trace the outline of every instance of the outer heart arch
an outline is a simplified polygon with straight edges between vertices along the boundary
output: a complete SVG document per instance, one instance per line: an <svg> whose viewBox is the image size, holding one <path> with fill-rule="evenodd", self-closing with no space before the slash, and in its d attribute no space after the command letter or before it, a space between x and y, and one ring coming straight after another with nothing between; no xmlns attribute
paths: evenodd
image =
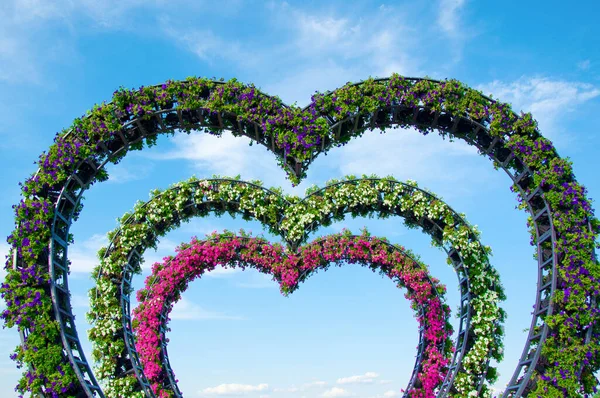
<svg viewBox="0 0 600 398"><path fill-rule="evenodd" d="M541 136L531 115L515 115L508 105L491 99L453 80L438 81L393 75L388 79L369 80L353 85L347 85L330 93L316 96L304 110L286 106L277 98L264 95L254 88L234 81L226 83L194 78L136 90L118 90L111 101L96 107L84 118L76 119L71 129L57 135L54 146L40 157L38 172L25 182L22 192L23 199L16 209L18 224L10 238L13 267L7 275L8 287L21 277L45 282L39 292L43 302L51 301L56 323L46 327L60 328L65 356L45 360L46 364L72 366L85 394L92 396L101 392L86 361L77 334L67 336L64 330L75 330L67 284L69 266L67 255L69 227L81 210L81 196L92 183L106 179L105 163L119 161L130 150L155 143L157 135L177 131L203 130L215 133L226 128L236 135L244 135L274 152L294 183L303 178L312 160L319 154L359 136L367 129L413 126L425 134L435 129L445 136L462 139L475 146L508 174L525 210L529 211L532 240L536 247L538 278L533 317L523 352L503 397L518 397L550 388L553 395L588 393L597 382L594 375L600 365L600 326L595 286L600 282L600 275L594 249L599 226L583 187L577 183L569 163L559 157L553 145ZM44 220L37 233L50 238L49 247L25 240L31 213ZM15 325L22 311L14 305L15 292L3 287L5 293L12 295L7 317L10 326ZM23 342L30 334L53 345L41 330L18 326ZM581 284L572 298L576 305L557 301L558 294L563 298L568 284ZM564 357L564 351L572 363L551 364L547 358ZM564 328L563 318L572 320L573 327ZM44 364L26 361L33 369ZM573 277L569 269L584 270ZM549 337L553 344L544 344ZM60 378L57 369L53 377ZM557 370L566 372L563 378Z"/></svg>

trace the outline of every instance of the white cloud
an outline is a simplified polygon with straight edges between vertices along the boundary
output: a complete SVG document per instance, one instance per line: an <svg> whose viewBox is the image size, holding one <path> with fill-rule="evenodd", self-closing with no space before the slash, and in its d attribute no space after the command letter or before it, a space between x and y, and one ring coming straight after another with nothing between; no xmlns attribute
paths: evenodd
<svg viewBox="0 0 600 398"><path fill-rule="evenodd" d="M241 268L237 268L227 267L220 265L219 266L212 270L203 274L203 276L212 277L216 278L232 276L234 274L236 274L242 271Z"/></svg>
<svg viewBox="0 0 600 398"><path fill-rule="evenodd" d="M344 60L355 59L372 63L371 67L379 64L382 59L368 59L372 56L381 57L385 55L385 59L394 59L403 54L402 50L415 44L417 38L408 34L414 31L409 26L408 20L392 10L379 10L373 13L363 14L359 16L343 17L332 15L323 9L309 12L297 8L287 7L281 7L279 16L296 35L293 42L301 56L307 57L322 56L326 59L340 58ZM394 54L388 54L392 50L399 50ZM364 68L373 72L373 68Z"/></svg>
<svg viewBox="0 0 600 398"><path fill-rule="evenodd" d="M152 265L157 262L163 262L166 257L173 255L175 255L175 250L180 243L174 241L166 238L160 238L160 241L158 242L156 252L152 249L147 250L144 254L144 260L141 266L142 269L147 270L151 269Z"/></svg>
<svg viewBox="0 0 600 398"><path fill-rule="evenodd" d="M342 378L337 379L337 384L369 384L374 383L376 378L380 376L374 372L368 372L363 375L358 375Z"/></svg>
<svg viewBox="0 0 600 398"><path fill-rule="evenodd" d="M355 68L344 66L331 59L327 59L322 62L314 62L308 61L304 63L302 68L286 75L278 80L276 80L265 85L264 90L267 94L279 96L285 103L290 104L296 102L300 106L304 106L309 104L312 96L316 90L322 91L333 90L343 85L349 81L355 81L366 78L364 72Z"/></svg>
<svg viewBox="0 0 600 398"><path fill-rule="evenodd" d="M328 384L324 381L314 381L312 382L306 383L302 386L304 386L304 388L318 387L322 387Z"/></svg>
<svg viewBox="0 0 600 398"><path fill-rule="evenodd" d="M109 177L108 182L113 183L120 184L144 179L149 176L151 171L153 170L153 166L149 164L139 163L140 162L135 163L130 161L132 159L126 159L125 161L129 161L126 166L123 164L116 165L109 163L106 167Z"/></svg>
<svg viewBox="0 0 600 398"><path fill-rule="evenodd" d="M81 13L90 17L99 23L108 26L114 23L116 19L122 17L125 12L135 7L146 3L142 0L108 0L101 2L97 2L90 0L82 0L74 2L67 0L59 0L51 2L40 0L13 0L12 4L14 20L21 23L35 20L60 19L67 19L77 13Z"/></svg>
<svg viewBox="0 0 600 398"><path fill-rule="evenodd" d="M573 111L580 105L600 95L600 88L587 83L558 80L542 77L523 77L515 81L511 82L494 81L488 84L478 86L477 89L482 90L484 94L492 93L495 98L501 101L510 103L515 111L531 112L533 116L538 122L542 134L554 140L565 138L557 124L560 120L561 115Z"/></svg>
<svg viewBox="0 0 600 398"><path fill-rule="evenodd" d="M229 132L225 132L219 137L204 133L194 132L190 134L177 134L172 139L176 149L165 153L156 153L151 157L161 160L174 160L181 159L190 161L195 169L204 176L216 173L220 175L232 177L239 174L245 180L262 179L266 187L287 185L284 171L278 167L276 157L264 148L255 146L249 147L249 137L235 137Z"/></svg>
<svg viewBox="0 0 600 398"><path fill-rule="evenodd" d="M351 42L350 36L360 34L361 32L361 23L351 23L347 18L338 18L316 14L311 15L298 10L292 11L296 17L294 21L300 35L297 39L299 47L306 51L311 53L320 51L335 44L339 45L347 51L347 47Z"/></svg>
<svg viewBox="0 0 600 398"><path fill-rule="evenodd" d="M275 14L281 25L291 31L293 35L286 47L286 54L295 54L288 60L294 60L288 68L290 72L279 81L268 86L270 93L279 95L288 102L297 101L302 104L307 104L315 90L321 91L334 89L349 81L355 81L371 76L387 77L393 72L409 75L417 74L419 61L411 50L417 48L420 39L415 30L409 26L408 19L391 10L380 9L373 13L364 14L359 17L341 17L329 14L323 10L311 13L287 5L276 8Z"/></svg>
<svg viewBox="0 0 600 398"><path fill-rule="evenodd" d="M146 0L107 0L103 1L87 0L81 0L74 3L78 10L86 15L90 18L98 25L105 28L126 28L130 22L132 12L136 9L149 4ZM156 1L155 6L163 2Z"/></svg>
<svg viewBox="0 0 600 398"><path fill-rule="evenodd" d="M324 397L328 398L341 397L349 397L355 395L344 389L338 387L334 387L324 392L321 396Z"/></svg>
<svg viewBox="0 0 600 398"><path fill-rule="evenodd" d="M215 320L219 319L222 320L244 320L244 317L227 315L220 312L209 311L194 303L182 297L178 302L174 304L172 312L170 314L170 318L174 320Z"/></svg>
<svg viewBox="0 0 600 398"><path fill-rule="evenodd" d="M72 277L78 277L72 274L90 273L100 262L97 256L98 251L103 247L107 247L109 243L107 236L100 234L94 234L89 238L81 242L77 241L73 244L69 246L68 257L71 262L70 268ZM178 243L166 238L161 238L157 246L157 250L149 249L144 254L144 260L140 267L144 270L151 269L152 265L157 262L162 262L164 257L169 255L173 255Z"/></svg>
<svg viewBox="0 0 600 398"><path fill-rule="evenodd" d="M378 384L388 384L392 383L392 380L380 380L379 379Z"/></svg>
<svg viewBox="0 0 600 398"><path fill-rule="evenodd" d="M55 0L51 1L39 0L3 0L0 11L0 80L12 84L22 83L49 86L54 85L53 81L45 76L48 66L57 64L72 67L80 61L75 42L81 29L122 30L141 30L146 27L133 25L134 13L141 7L150 7L162 11L172 4L163 0L151 2L143 0L107 0L103 1L89 0Z"/></svg>
<svg viewBox="0 0 600 398"><path fill-rule="evenodd" d="M256 385L242 384L237 384L234 383L230 384L222 384L218 386L214 387L206 388L198 392L201 395L208 395L231 396L237 396L259 391L263 391L268 390L268 384L264 383Z"/></svg>
<svg viewBox="0 0 600 398"><path fill-rule="evenodd" d="M412 128L406 129L395 128L386 130L385 135L375 131L366 131L359 140L353 140L341 148L334 148L328 155L328 161L338 167L341 175L375 174L381 176L392 175L401 182L410 179L419 182L419 186L426 188L435 187L435 191L447 199L463 195L468 195L479 189L486 189L485 179L495 170L479 167L482 160L476 148L461 140L454 141L444 140L437 134L431 134L424 136ZM464 181L471 181L468 185Z"/></svg>
<svg viewBox="0 0 600 398"><path fill-rule="evenodd" d="M456 65L462 58L462 54L464 46L467 40L475 36L475 24L472 22L466 24L462 16L465 6L466 0L439 0L438 7L437 26L445 35L450 45L450 49L453 55L451 64ZM447 69L449 65L442 65L442 69Z"/></svg>
<svg viewBox="0 0 600 398"><path fill-rule="evenodd" d="M260 273L252 272L249 276L249 281L236 283L236 286L243 288L259 289L268 288L268 289L275 288L279 288L278 282L273 281L272 275L269 275Z"/></svg>
<svg viewBox="0 0 600 398"><path fill-rule="evenodd" d="M61 4L61 1L50 2L39 0L17 0L13 2L13 17L16 22L25 22L29 20L42 19L56 18L61 16L61 10L65 11L65 3Z"/></svg>
<svg viewBox="0 0 600 398"><path fill-rule="evenodd" d="M71 297L71 304L73 308L84 308L88 309L89 307L89 302L88 297L78 294L72 294Z"/></svg>
<svg viewBox="0 0 600 398"><path fill-rule="evenodd" d="M261 47L242 37L233 39L222 36L207 28L199 29L194 27L176 26L166 17L161 20L159 25L164 33L204 62L221 59L231 62L242 73L265 78L264 91L270 94L279 96L289 103L296 101L302 104L308 103L313 92L333 89L351 80L363 79L370 75L389 76L393 71L409 75L418 73L417 66L419 62L411 50L418 48L420 38L416 30L410 27L408 17L401 16L399 12L388 9L377 9L373 12L359 17L334 15L326 10L307 11L284 2L268 5L270 26L276 33L278 41Z"/></svg>
<svg viewBox="0 0 600 398"><path fill-rule="evenodd" d="M465 0L440 0L439 5L437 22L439 27L447 34L452 37L460 36L460 27L463 25L459 15L465 4Z"/></svg>
<svg viewBox="0 0 600 398"><path fill-rule="evenodd" d="M102 247L106 247L109 242L106 235L98 234L94 234L89 238L81 242L77 241L73 244L69 246L68 257L70 259L71 263L70 269L72 273L90 273L100 262L97 257L97 253Z"/></svg>
<svg viewBox="0 0 600 398"><path fill-rule="evenodd" d="M0 10L0 18L3 22L0 26L0 82L17 83L25 82L30 83L38 83L40 80L40 74L38 69L39 57L34 44L30 39L30 34L25 24L20 24L16 15L8 13L9 7L2 7Z"/></svg>
<svg viewBox="0 0 600 398"><path fill-rule="evenodd" d="M245 67L255 66L259 59L256 53L248 49L248 46L238 40L229 40L216 34L210 29L185 28L176 23L168 16L164 16L159 19L158 25L165 36L172 40L184 49L194 54L204 62L212 65L223 60L237 64L243 63Z"/></svg>
<svg viewBox="0 0 600 398"><path fill-rule="evenodd" d="M52 85L51 81L45 79L44 70L48 64L62 63L67 59L72 67L77 62L78 58L73 41L73 36L69 34L57 35L50 34L51 29L58 25L71 32L73 16L81 2L74 2L66 0L53 1L29 0L5 0L0 8L0 18L2 22L0 26L0 80L12 84L22 83Z"/></svg>

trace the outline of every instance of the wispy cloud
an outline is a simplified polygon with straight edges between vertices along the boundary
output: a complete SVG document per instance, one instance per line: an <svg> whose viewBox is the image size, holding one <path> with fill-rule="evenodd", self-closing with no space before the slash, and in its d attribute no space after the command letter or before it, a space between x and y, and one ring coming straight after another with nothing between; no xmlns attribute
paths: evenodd
<svg viewBox="0 0 600 398"><path fill-rule="evenodd" d="M236 283L236 287L255 289L265 289L280 288L277 282L273 281L273 276L260 273L256 272L252 272L249 276L247 281L243 282Z"/></svg>
<svg viewBox="0 0 600 398"><path fill-rule="evenodd" d="M312 382L306 383L305 382L304 387L308 388L313 387L322 387L328 384L324 381L314 381Z"/></svg>
<svg viewBox="0 0 600 398"><path fill-rule="evenodd" d="M85 296L80 294L72 294L71 299L71 305L75 308L84 308L89 309L89 302L88 297Z"/></svg>
<svg viewBox="0 0 600 398"><path fill-rule="evenodd" d="M175 250L179 243L170 239L165 238L161 238L157 246L156 252L151 249L147 250L144 254L144 261L141 265L142 269L151 269L152 265L157 262L163 262L166 257L173 255L175 255Z"/></svg>
<svg viewBox="0 0 600 398"><path fill-rule="evenodd" d="M51 7L32 7L22 10L22 1L5 3L0 9L0 18L3 22L0 26L0 81L12 84L19 83L39 83L41 79L39 65L43 60L43 54L48 53L38 51L38 47L31 36L37 30L35 24L47 18L48 14L52 15Z"/></svg>
<svg viewBox="0 0 600 398"><path fill-rule="evenodd" d="M249 146L250 140L246 137L235 137L229 132L223 132L220 137L204 133L179 134L171 138L175 148L167 152L150 155L156 160L190 160L193 170L204 176L215 174L230 176L240 175L243 180L261 179L265 187L278 186L290 186L284 171L278 166L275 155L262 146ZM312 183L309 179L298 186L286 190L301 192Z"/></svg>
<svg viewBox="0 0 600 398"><path fill-rule="evenodd" d="M438 5L437 27L441 30L448 43L452 56L450 65L441 65L442 69L447 69L458 64L462 59L463 50L467 41L477 35L475 25L472 21L469 24L465 23L463 16L465 9L466 0L439 0Z"/></svg>
<svg viewBox="0 0 600 398"><path fill-rule="evenodd" d="M245 320L245 317L228 315L220 312L209 311L198 305L182 297L178 302L174 304L172 312L170 314L170 318L174 320Z"/></svg>
<svg viewBox="0 0 600 398"><path fill-rule="evenodd" d="M273 20L289 34L289 40L283 44L285 49L287 72L280 80L266 86L269 92L279 95L288 102L296 101L303 105L309 102L311 94L317 90L321 91L334 89L349 81L354 81L371 76L385 77L394 72L410 75L418 73L420 61L413 50L418 47L419 37L406 16L392 8L381 8L359 15L337 15L325 10L306 10L294 7L286 3L281 3L272 8Z"/></svg>
<svg viewBox="0 0 600 398"><path fill-rule="evenodd" d="M230 384L222 384L218 386L206 388L198 392L200 396L201 395L235 396L244 395L255 392L259 392L268 390L269 386L265 383L255 385L245 384L238 384L232 383Z"/></svg>
<svg viewBox="0 0 600 398"><path fill-rule="evenodd" d="M328 156L328 160L338 167L341 175L349 175L376 174L380 176L391 175L401 181L409 179L418 181L420 186L426 188L435 186L437 193L443 195L446 199L471 193L476 188L462 183L469 178L481 181L494 171L487 168L477 167L481 161L476 148L461 140L452 142L442 139L438 134L431 134L424 136L412 128L406 129L395 128L387 130L385 134L367 131L359 140L355 140L340 148L334 148Z"/></svg>
<svg viewBox="0 0 600 398"><path fill-rule="evenodd" d="M95 234L87 239L80 242L77 242L69 247L68 257L71 261L71 265L70 269L73 277L77 278L77 274L86 274L91 272L100 262L97 256L98 251L103 247L107 247L109 243L107 236L100 234ZM157 262L162 262L164 257L174 254L174 250L178 245L178 243L169 239L161 238L157 246L157 251L149 250L144 253L144 261L142 264L142 269L146 270L150 269L153 264Z"/></svg>
<svg viewBox="0 0 600 398"><path fill-rule="evenodd" d="M322 397L330 398L341 397L349 397L355 395L347 390L342 388L336 387L334 387L330 389L321 394Z"/></svg>
<svg viewBox="0 0 600 398"><path fill-rule="evenodd" d="M162 0L151 2L143 0L108 0L104 1L86 0L73 1L69 0L46 1L42 0L3 0L0 12L0 83L19 84L52 85L52 80L47 78L47 70L53 65L68 62L70 67L80 60L76 42L78 33L88 30L106 31L144 29L149 24L143 25L134 23L136 15L141 9L153 9L164 12L169 10L170 3Z"/></svg>
<svg viewBox="0 0 600 398"><path fill-rule="evenodd" d="M372 372L368 372L363 375L358 375L347 377L337 379L337 384L370 384L375 383L375 379L379 377L379 374Z"/></svg>
<svg viewBox="0 0 600 398"><path fill-rule="evenodd" d="M568 81L543 77L523 77L513 82L505 82L496 80L488 84L481 85L476 88L486 93L493 93L494 97L502 101L511 103L515 111L531 112L533 116L538 122L542 134L554 140L560 139L563 145L568 142L568 135L563 131L564 127L560 125L560 116L573 111L579 106L595 98L600 96L600 88L588 83Z"/></svg>
<svg viewBox="0 0 600 398"><path fill-rule="evenodd" d="M100 262L97 256L98 251L103 247L107 246L109 242L106 235L99 234L95 234L85 240L76 242L69 247L68 258L70 259L71 263L70 269L72 273L90 273Z"/></svg>
<svg viewBox="0 0 600 398"><path fill-rule="evenodd" d="M121 184L144 179L149 176L153 168L153 164L145 163L138 161L136 162L130 162L126 165L116 165L109 163L106 167L109 177L108 182L112 183Z"/></svg>
<svg viewBox="0 0 600 398"><path fill-rule="evenodd" d="M377 8L361 15L337 15L326 9L306 9L284 2L276 2L259 11L266 14L266 21L277 39L261 45L247 37L228 37L209 26L200 28L172 23L170 17L163 17L159 23L160 30L184 49L194 54L204 63L227 62L242 74L249 74L265 82L262 87L268 93L279 96L287 102L307 103L315 90L333 89L347 82L365 78L370 75L387 76L393 72L416 75L420 61L411 51L418 47L420 39L416 29L410 26L409 19L394 8Z"/></svg>
<svg viewBox="0 0 600 398"><path fill-rule="evenodd" d="M86 0L78 1L60 0L51 2L38 0L6 0L0 10L0 65L0 81L12 84L21 84L52 85L51 80L45 77L49 65L61 64L68 60L71 66L80 59L75 46L76 35L75 20L82 17L92 21L92 25L114 27L127 11L145 2L141 0L112 0L101 2Z"/></svg>
<svg viewBox="0 0 600 398"><path fill-rule="evenodd" d="M144 0L107 0L100 2L92 0L81 0L77 1L65 0L56 0L51 2L40 0L12 0L15 21L20 22L29 22L33 20L62 20L65 24L69 24L71 20L77 17L83 17L93 22L97 27L113 29L127 27L125 23L128 19L131 23L131 18L133 13L143 7L162 8L164 2L159 0L151 3Z"/></svg>
<svg viewBox="0 0 600 398"><path fill-rule="evenodd" d="M251 50L247 44L237 39L228 39L217 34L212 30L207 28L187 27L174 23L171 17L164 16L159 19L158 25L167 38L171 39L181 48L194 54L204 62L211 65L225 61L236 65L243 64L247 67L255 66L258 61L256 52Z"/></svg>
<svg viewBox="0 0 600 398"><path fill-rule="evenodd" d="M131 14L141 8L152 4L145 0L107 0L103 1L85 0L81 0L74 3L75 10L85 15L95 22L98 26L106 28L122 28L127 27L127 20L131 21ZM161 0L154 2L154 6L160 7L163 3Z"/></svg>
<svg viewBox="0 0 600 398"><path fill-rule="evenodd" d="M452 38L456 38L462 35L462 33L460 29L463 25L460 14L465 4L466 0L439 0L438 15L437 22L442 31Z"/></svg>

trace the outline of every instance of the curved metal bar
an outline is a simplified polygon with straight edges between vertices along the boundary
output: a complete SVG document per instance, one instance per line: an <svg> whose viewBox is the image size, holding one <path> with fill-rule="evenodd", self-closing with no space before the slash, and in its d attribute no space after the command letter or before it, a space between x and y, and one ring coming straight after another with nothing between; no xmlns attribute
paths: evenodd
<svg viewBox="0 0 600 398"><path fill-rule="evenodd" d="M168 383L165 387L171 388L176 398L183 398L182 394L177 385L172 367L169 360L166 341L166 326L168 315L171 310L173 297L169 296L163 303L160 317L161 321L159 328L161 335L161 355L163 366L163 372L167 375ZM418 374L421 369L421 362L427 345L423 335L424 330L421 326L419 329L419 336L418 351L416 356L415 363L409 382L403 397L407 398L410 390L414 388ZM400 247L380 239L371 237L370 240L379 242L384 244L390 252L395 251L399 252L404 256L420 267L420 265L411 255L407 253ZM426 273L426 277L433 290L433 295L442 302L439 292L435 288L427 269L425 269ZM426 308L422 306L418 306L421 316L425 317L426 313ZM255 238L235 237L245 243ZM213 238L198 242L200 243L216 241L220 238ZM321 244L326 239L318 239L310 244ZM347 237L351 239L360 237L359 235L351 235ZM148 286L151 287L159 281L156 279ZM172 260L171 258L164 266L168 266ZM407 287L405 287L409 293L414 292ZM304 277L311 274L304 272ZM228 239L233 239L234 237L222 237ZM442 349L445 342L442 342ZM345 256L343 259L348 260Z"/></svg>

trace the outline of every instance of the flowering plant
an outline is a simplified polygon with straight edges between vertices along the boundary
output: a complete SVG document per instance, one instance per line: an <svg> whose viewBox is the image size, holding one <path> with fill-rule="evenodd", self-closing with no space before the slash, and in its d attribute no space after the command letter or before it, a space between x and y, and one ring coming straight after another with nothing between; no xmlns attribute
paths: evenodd
<svg viewBox="0 0 600 398"><path fill-rule="evenodd" d="M135 375L117 375L119 358L128 357L125 347L118 337L123 335L121 306L118 297L128 292L120 292L124 265L133 249L142 252L147 247L155 247L157 238L194 215L206 215L210 211L221 213L227 210L234 216L241 213L247 219L259 219L274 234L281 235L291 248L296 248L308 239L307 233L315 229L321 222L325 225L333 219L343 220L345 214L376 214L380 217L401 216L409 226L417 228L419 220L439 228L423 229L432 236L433 245L456 250L463 265L459 267L448 259L468 281L473 314L468 325L472 331L471 345L460 360L462 365L455 378L454 384L459 392L466 394L476 389L484 377L487 383L495 381L494 365L486 368L490 356L498 361L502 360L502 323L506 314L497 305L505 297L497 272L489 265L490 248L480 245L478 228L468 224L463 215L455 212L436 196L419 188L414 182L402 183L388 177L383 179L373 176L358 178L349 175L343 180L330 180L324 189L310 187L304 200L290 195L283 196L278 188L264 189L259 181L245 182L233 178L214 176L213 180L200 180L193 178L176 184L166 191L154 190L148 203L138 202L133 211L120 218L120 226L110 233L111 247L100 251L101 264L95 269L96 287L90 291L90 310L88 318L92 324L88 334L93 345L93 357L100 362L96 373L106 381L106 391L109 396L119 396L133 394ZM482 393L488 393L488 384L482 386ZM139 266L132 271L141 272Z"/></svg>
<svg viewBox="0 0 600 398"><path fill-rule="evenodd" d="M448 321L450 310L442 300L446 288L429 276L425 265L410 257L403 248L390 245L384 240L371 238L365 230L361 236L352 236L348 231L335 235L331 235L301 247L298 251L291 251L278 244L271 244L263 239L250 237L242 232L239 237L228 232L210 235L208 240L200 241L194 238L191 243L180 246L175 257L168 257L161 263L155 263L152 268L152 274L146 278L145 288L136 292L139 304L134 311L133 326L137 336L136 347L153 392L159 398L170 398L174 396L162 361L161 348L165 336L158 332L163 316L168 320L168 314L190 282L219 265L242 268L253 267L264 273L273 275L280 283L282 292L286 295L297 288L300 273L309 274L319 269L325 269L333 262L341 266L342 260L368 266L397 281L399 286L407 289L406 297L410 300L413 309L418 310L417 319L422 328L425 348L416 379L420 387L412 387L408 392L408 396L425 398L434 396L434 391L444 378L453 348L450 339L452 328Z"/></svg>
<svg viewBox="0 0 600 398"><path fill-rule="evenodd" d="M26 335L12 357L19 365L28 367L19 383L18 390L72 396L80 391L75 371L64 352L72 349L62 346L61 333L50 291L54 278L48 271L49 258L56 254L47 249L59 228L67 245L71 241L69 225L81 211L81 194L90 184L106 180L105 162L119 162L130 150L153 145L159 134L198 129L215 134L224 129L249 137L274 152L294 183L303 178L307 167L317 154L348 142L368 129L384 129L391 125L412 126L425 135L434 130L452 139L459 138L478 146L483 154L516 178L513 189L532 217L532 243L536 244L538 231L533 231L535 214L530 199L538 196L547 210L547 224L551 231L553 303L542 319L548 337L542 345L542 359L534 368L530 394L548 396L578 396L591 391L598 382L594 374L600 367L600 312L597 307L600 267L594 255L600 224L594 215L584 187L576 181L570 161L561 158L550 141L542 136L530 114L515 115L508 104L493 100L455 80L437 81L407 78L394 74L388 79L369 79L359 84L348 84L330 93L313 95L311 104L303 109L285 105L276 97L267 96L254 87L237 81L217 82L202 78L193 78L135 90L119 89L111 102L95 106L86 116L76 119L70 128L57 134L53 145L39 157L37 172L22 185L22 199L15 207L16 230L7 238L12 250L6 265L7 275L0 292L7 304L2 316L6 327L17 327Z"/></svg>

